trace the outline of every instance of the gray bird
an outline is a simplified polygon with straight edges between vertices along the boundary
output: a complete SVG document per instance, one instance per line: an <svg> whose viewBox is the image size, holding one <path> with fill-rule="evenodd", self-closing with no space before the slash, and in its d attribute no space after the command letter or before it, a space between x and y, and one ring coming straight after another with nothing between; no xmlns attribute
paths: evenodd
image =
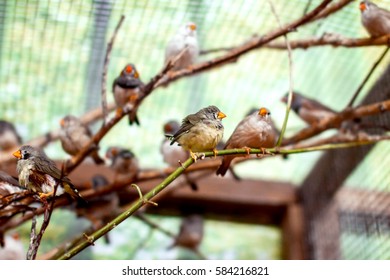
<svg viewBox="0 0 390 280"><path fill-rule="evenodd" d="M337 112L313 99L308 98L296 92L294 92L292 97L292 101L291 108L300 118L308 124L311 125L317 124L324 119L335 116ZM287 103L288 95L286 94L281 100L282 102Z"/></svg>
<svg viewBox="0 0 390 280"><path fill-rule="evenodd" d="M28 145L25 145L12 154L18 159L17 164L17 170L19 177L19 184L34 193L38 193L41 198L45 198L54 194L54 189L57 184L57 188L56 195L60 195L65 192L73 198L78 200L84 203L85 201L81 196L79 192L72 183L69 178L62 174L61 170L58 169L54 161L48 158L43 151Z"/></svg>
<svg viewBox="0 0 390 280"><path fill-rule="evenodd" d="M76 208L77 215L84 217L90 221L94 230L100 229L99 228L110 221L120 213L120 207L118 194L115 192L110 192L88 200L88 204L81 207L80 206ZM108 186L109 184L107 178L100 174L92 177L91 181L92 187L95 191L99 191ZM106 242L109 243L108 234L104 235Z"/></svg>
<svg viewBox="0 0 390 280"><path fill-rule="evenodd" d="M176 71L188 67L196 62L198 58L199 54L199 49L197 36L196 31L197 28L195 23L190 22L181 27L174 36L170 40L167 45L165 55L165 61L166 63L170 60L174 59L181 53L184 48L188 48L186 52L176 61L175 65L171 70Z"/></svg>
<svg viewBox="0 0 390 280"><path fill-rule="evenodd" d="M114 97L118 110L122 110L126 113L130 113L128 117L129 117L129 125L133 124L135 122L138 126L140 123L138 117L135 111L133 113L134 105L143 96L144 84L141 80L138 72L134 64L127 64L121 72L119 76L113 81L112 89Z"/></svg>
<svg viewBox="0 0 390 280"><path fill-rule="evenodd" d="M364 27L371 37L377 37L385 35L390 34L390 12L387 10L379 7L375 4L370 1L361 1L359 7L361 11L361 20Z"/></svg>
<svg viewBox="0 0 390 280"><path fill-rule="evenodd" d="M0 120L0 150L9 150L13 148L18 147L22 144L22 140L15 127L12 123L9 122L4 120Z"/></svg>
<svg viewBox="0 0 390 280"><path fill-rule="evenodd" d="M221 120L227 116L216 107L212 105L202 109L195 114L191 114L184 118L179 129L171 138L171 146L176 142L185 149L189 151L192 158L196 161L197 158L194 152L201 152L212 151L217 155L216 147L222 138L223 136L224 128Z"/></svg>
<svg viewBox="0 0 390 280"><path fill-rule="evenodd" d="M139 166L138 161L134 153L129 149L124 148L120 147L109 147L106 152L106 157L112 161L110 166L115 172L115 176L122 176L127 178L131 178L135 179L138 175L139 170Z"/></svg>
<svg viewBox="0 0 390 280"><path fill-rule="evenodd" d="M74 156L80 152L90 141L92 137L92 133L88 127L84 124L76 117L72 115L68 115L63 118L60 122L61 127L59 135L62 147L67 154ZM90 155L96 164L103 164L104 160L100 157L95 146Z"/></svg>
<svg viewBox="0 0 390 280"><path fill-rule="evenodd" d="M2 198L11 194L18 192L20 192L22 189L19 184L19 183L16 179L5 172L0 170L0 198Z"/></svg>
<svg viewBox="0 0 390 280"><path fill-rule="evenodd" d="M271 123L270 115L270 111L263 107L257 111L244 118L236 127L232 134L229 138L224 149L245 148L249 151L251 148L255 148L264 150L266 148L271 148L275 146L277 138L277 133ZM231 162L235 157L233 154L224 156L221 164L216 173L218 175L224 176L229 168Z"/></svg>
<svg viewBox="0 0 390 280"><path fill-rule="evenodd" d="M203 217L197 214L193 214L187 216L182 219L182 221L179 232L176 237L172 245L167 249L170 249L176 246L186 248L190 250L197 251L203 239L204 225Z"/></svg>

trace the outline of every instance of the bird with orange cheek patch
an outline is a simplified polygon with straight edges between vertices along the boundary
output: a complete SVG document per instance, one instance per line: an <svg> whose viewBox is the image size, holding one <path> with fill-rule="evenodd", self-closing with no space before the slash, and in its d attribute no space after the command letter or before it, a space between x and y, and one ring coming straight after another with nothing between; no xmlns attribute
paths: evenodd
<svg viewBox="0 0 390 280"><path fill-rule="evenodd" d="M199 49L197 35L196 31L197 27L195 23L190 22L181 27L177 32L172 38L169 42L166 48L165 56L165 60L166 64L169 60L175 59L185 48L187 48L186 52L176 61L175 66L171 69L174 71L180 70L188 67L196 62L198 58L199 54Z"/></svg>
<svg viewBox="0 0 390 280"><path fill-rule="evenodd" d="M134 64L127 64L121 72L119 76L114 80L112 88L116 105L117 105L117 113L120 113L122 111L129 114L129 123L130 125L134 123L138 125L140 124L137 114L135 106L137 101L143 97L144 93L144 84L141 80L138 72Z"/></svg>
<svg viewBox="0 0 390 280"><path fill-rule="evenodd" d="M375 4L370 1L361 1L359 6L361 13L361 20L364 27L370 35L372 37L377 37L385 35L390 34L390 11L379 7Z"/></svg>
<svg viewBox="0 0 390 280"><path fill-rule="evenodd" d="M272 124L271 125L270 111L266 108L262 107L257 111L244 118L237 126L228 140L224 149L245 148L249 152L251 148L262 149L264 154L266 148L271 148L275 146L277 138L277 133ZM235 157L233 154L224 156L221 164L216 173L218 175L224 176L229 168L231 162Z"/></svg>
<svg viewBox="0 0 390 280"><path fill-rule="evenodd" d="M39 194L40 198L45 198L54 194L54 190L57 185L56 195L60 195L66 193L74 199L76 199L85 204L85 201L82 197L69 178L63 174L60 169L58 169L54 161L48 158L44 152L37 148L28 145L25 145L12 154L17 158L17 168L19 183L21 186L26 188L31 192Z"/></svg>

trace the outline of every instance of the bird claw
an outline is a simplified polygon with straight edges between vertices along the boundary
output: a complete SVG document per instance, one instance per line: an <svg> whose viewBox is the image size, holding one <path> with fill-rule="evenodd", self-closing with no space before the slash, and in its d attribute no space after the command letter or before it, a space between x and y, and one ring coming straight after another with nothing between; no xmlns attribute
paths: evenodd
<svg viewBox="0 0 390 280"><path fill-rule="evenodd" d="M245 150L247 155L245 156L249 157L251 150L251 148L247 147L242 148Z"/></svg>
<svg viewBox="0 0 390 280"><path fill-rule="evenodd" d="M48 193L41 193L40 192L39 197L41 200L45 200L49 197L52 196L54 192L50 192Z"/></svg>
<svg viewBox="0 0 390 280"><path fill-rule="evenodd" d="M123 113L123 109L121 108L117 108L116 111L116 117L118 117L122 115Z"/></svg>
<svg viewBox="0 0 390 280"><path fill-rule="evenodd" d="M214 148L213 150L214 158L216 158L218 154L218 150L217 150ZM203 155L204 155L204 154L203 153Z"/></svg>

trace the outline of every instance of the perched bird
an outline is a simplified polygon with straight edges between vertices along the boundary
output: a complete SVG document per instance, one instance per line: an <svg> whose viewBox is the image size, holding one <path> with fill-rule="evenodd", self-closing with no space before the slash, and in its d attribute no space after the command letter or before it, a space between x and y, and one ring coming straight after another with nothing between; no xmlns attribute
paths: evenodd
<svg viewBox="0 0 390 280"><path fill-rule="evenodd" d="M361 11L361 20L364 27L371 37L377 37L385 35L390 33L390 11L379 7L375 4L370 1L361 1L359 6Z"/></svg>
<svg viewBox="0 0 390 280"><path fill-rule="evenodd" d="M20 239L20 235L17 233L11 233L13 234L9 234L5 235L4 242L4 247L0 248L0 260L21 260L26 259L26 252Z"/></svg>
<svg viewBox="0 0 390 280"><path fill-rule="evenodd" d="M196 28L197 28L195 23L190 22L182 26L181 26L177 32L170 40L167 45L165 53L165 60L166 64L169 60L175 59L187 46L187 51L177 60L172 70L175 71L188 67L196 62L198 58L199 54L199 49L197 36L196 32Z"/></svg>
<svg viewBox="0 0 390 280"><path fill-rule="evenodd" d="M17 202L13 200L14 196L12 195L22 193L23 189L19 184L19 183L16 179L5 172L0 170L0 220L7 217L11 216L14 212L13 210L24 208L27 204L22 201Z"/></svg>
<svg viewBox="0 0 390 280"><path fill-rule="evenodd" d="M134 153L130 149L126 149L121 147L109 147L106 152L106 157L111 160L111 168L115 171L115 175L123 176L127 178L131 178L135 179L138 175L139 169L139 164L137 159Z"/></svg>
<svg viewBox="0 0 390 280"><path fill-rule="evenodd" d="M56 195L60 195L65 192L70 195L73 199L77 199L82 202L85 202L69 178L62 174L61 170L57 169L55 162L48 158L43 151L40 150L28 145L25 145L12 154L18 159L17 164L17 171L19 175L19 184L25 187L32 192L39 194L40 198L44 198L54 194L54 189L57 184L57 188Z"/></svg>
<svg viewBox="0 0 390 280"><path fill-rule="evenodd" d="M117 216L120 212L119 198L117 192L109 192L109 193L90 199L86 205L81 207L80 206L76 208L77 215L84 217L90 221L94 230L98 229L103 225L109 222L113 217ZM109 185L107 178L99 174L92 177L91 181L92 187L96 192L101 190ZM107 233L105 236L107 244L109 242Z"/></svg>
<svg viewBox="0 0 390 280"><path fill-rule="evenodd" d="M308 98L294 91L292 98L291 109L304 121L309 125L313 125L318 123L324 119L334 116L337 112L326 106L313 99ZM288 97L287 93L281 100L282 102L287 103Z"/></svg>
<svg viewBox="0 0 390 280"><path fill-rule="evenodd" d="M22 189L19 185L19 183L16 179L5 172L0 170L0 199L13 193L21 191Z"/></svg>
<svg viewBox="0 0 390 280"><path fill-rule="evenodd" d="M182 221L179 232L176 237L172 245L168 249L178 246L192 250L196 252L203 239L204 224L203 217L197 214L192 214L183 218Z"/></svg>
<svg viewBox="0 0 390 280"><path fill-rule="evenodd" d="M4 120L0 120L0 150L7 150L11 149L15 147L19 147L22 143L22 140L15 127L12 123L9 122Z"/></svg>
<svg viewBox="0 0 390 280"><path fill-rule="evenodd" d="M114 80L112 88L113 93L114 97L118 110L122 110L126 113L130 112L129 117L129 125L133 124L134 122L138 125L140 124L136 112L132 112L135 102L143 96L144 84L141 80L138 72L134 64L127 64L121 72L119 76Z"/></svg>
<svg viewBox="0 0 390 280"><path fill-rule="evenodd" d="M179 129L171 138L171 146L176 142L184 148L184 149L189 151L192 158L196 161L197 158L194 152L198 152L213 151L215 155L217 154L216 147L223 136L224 128L221 120L227 116L215 106L212 105L202 109L195 114L191 114L184 118Z"/></svg>
<svg viewBox="0 0 390 280"><path fill-rule="evenodd" d="M82 150L90 141L92 137L92 133L88 127L84 124L76 117L72 115L68 115L60 120L61 129L59 135L62 146L65 151L66 152L71 155L74 156ZM97 151L97 147L94 147L94 149L90 155L93 159L96 164L103 164L104 160L100 157Z"/></svg>
<svg viewBox="0 0 390 280"><path fill-rule="evenodd" d="M163 161L172 167L178 167L180 163L182 163L188 159L189 155L188 151L183 150L177 143L171 144L169 138L165 137L161 144L160 151L163 157ZM173 135L179 130L180 126L179 122L175 120L171 120L167 122L163 125L164 136L168 135L168 137ZM187 184L191 187L191 189L195 191L199 189L198 188L197 184L190 178L189 174L185 173L183 175Z"/></svg>
<svg viewBox="0 0 390 280"><path fill-rule="evenodd" d="M262 107L257 111L244 118L236 127L226 144L225 149L244 148L248 149L253 148L258 148L264 150L264 148L271 148L275 146L277 138L277 134L273 126L271 125L270 112L267 108ZM224 156L221 164L216 173L218 175L224 176L229 168L231 161L236 157L233 155Z"/></svg>

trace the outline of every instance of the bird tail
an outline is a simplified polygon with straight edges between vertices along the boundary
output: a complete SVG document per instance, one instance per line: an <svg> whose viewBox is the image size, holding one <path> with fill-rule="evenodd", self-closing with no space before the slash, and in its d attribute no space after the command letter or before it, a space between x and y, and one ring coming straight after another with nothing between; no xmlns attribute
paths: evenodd
<svg viewBox="0 0 390 280"><path fill-rule="evenodd" d="M129 121L129 125L132 125L134 123L138 125L139 127L140 123L137 115L135 112L134 114L130 113L128 116Z"/></svg>
<svg viewBox="0 0 390 280"><path fill-rule="evenodd" d="M224 176L229 168L230 164L234 157L228 156L224 156L221 164L217 170L216 173L218 175Z"/></svg>
<svg viewBox="0 0 390 280"><path fill-rule="evenodd" d="M66 182L63 182L64 191L68 194L74 199L78 201L83 204L87 204L87 201L83 198L79 192L75 187L75 186Z"/></svg>

